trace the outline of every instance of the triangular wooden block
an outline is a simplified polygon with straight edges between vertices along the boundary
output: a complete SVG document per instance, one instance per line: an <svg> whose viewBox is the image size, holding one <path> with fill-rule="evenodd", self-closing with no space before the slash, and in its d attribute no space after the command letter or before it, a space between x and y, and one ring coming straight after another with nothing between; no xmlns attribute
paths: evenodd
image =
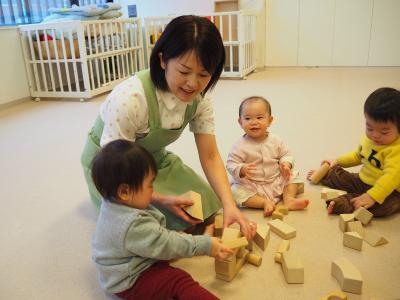
<svg viewBox="0 0 400 300"><path fill-rule="evenodd" d="M187 212L192 217L200 220L204 220L202 205L201 195L200 194L193 191L188 191L188 192L182 195L182 197L186 197L191 199L193 201L193 205L189 206L183 207L183 210Z"/></svg>
<svg viewBox="0 0 400 300"><path fill-rule="evenodd" d="M367 230L369 231L365 231L364 236L364 240L369 244L374 247L376 246L383 245L389 243L387 242L389 241L379 234L371 230Z"/></svg>

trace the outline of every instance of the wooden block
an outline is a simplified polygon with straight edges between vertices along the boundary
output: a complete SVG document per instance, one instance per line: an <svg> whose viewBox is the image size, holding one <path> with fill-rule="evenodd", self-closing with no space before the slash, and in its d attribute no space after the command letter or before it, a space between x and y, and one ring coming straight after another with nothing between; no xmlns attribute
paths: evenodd
<svg viewBox="0 0 400 300"><path fill-rule="evenodd" d="M234 273L236 267L236 263L237 263L236 259L231 261L221 260L219 260L215 259L215 272L219 274L229 275Z"/></svg>
<svg viewBox="0 0 400 300"><path fill-rule="evenodd" d="M248 241L247 241L246 237L240 237L242 238L238 238L229 240L223 240L223 244L228 247L232 249L235 249L243 247L248 245Z"/></svg>
<svg viewBox="0 0 400 300"><path fill-rule="evenodd" d="M281 263L282 261L282 253L288 251L290 247L290 241L288 240L283 240L280 244L277 251L274 256L275 263L276 262Z"/></svg>
<svg viewBox="0 0 400 300"><path fill-rule="evenodd" d="M214 236L222 236L223 230L223 214L218 214L215 216L214 225Z"/></svg>
<svg viewBox="0 0 400 300"><path fill-rule="evenodd" d="M282 262L281 264L284 275L287 282L288 283L304 283L304 268L301 260L298 255L294 252L290 251L292 252L283 252L282 255Z"/></svg>
<svg viewBox="0 0 400 300"><path fill-rule="evenodd" d="M264 251L267 247L270 237L270 227L266 225L260 224L257 225L257 230L253 240L257 245L261 249Z"/></svg>
<svg viewBox="0 0 400 300"><path fill-rule="evenodd" d="M378 233L369 229L370 230L366 230L364 234L364 240L369 244L374 247L376 246L383 245L388 243L388 240Z"/></svg>
<svg viewBox="0 0 400 300"><path fill-rule="evenodd" d="M275 262L280 263L282 263L282 253L280 253L276 252L274 256L274 258Z"/></svg>
<svg viewBox="0 0 400 300"><path fill-rule="evenodd" d="M352 221L354 221L354 215L352 214L340 214L339 219L339 227L342 232L346 232L347 230L347 224Z"/></svg>
<svg viewBox="0 0 400 300"><path fill-rule="evenodd" d="M202 204L201 196L200 194L193 191L189 191L181 196L189 198L193 201L193 205L184 207L182 209L192 217L200 220L204 220Z"/></svg>
<svg viewBox="0 0 400 300"><path fill-rule="evenodd" d="M242 248L239 248L236 256L237 258L241 258L245 256L246 252L246 248L244 247L240 247Z"/></svg>
<svg viewBox="0 0 400 300"><path fill-rule="evenodd" d="M281 253L288 251L290 248L290 241L288 240L282 240L276 252Z"/></svg>
<svg viewBox="0 0 400 300"><path fill-rule="evenodd" d="M261 265L262 261L262 257L258 255L253 253L249 253L247 256L247 262L254 265L259 266Z"/></svg>
<svg viewBox="0 0 400 300"><path fill-rule="evenodd" d="M272 214L272 220L277 219L279 219L283 221L283 214L278 211L275 210Z"/></svg>
<svg viewBox="0 0 400 300"><path fill-rule="evenodd" d="M334 291L322 297L321 300L346 300L348 299L346 294L344 292L340 291Z"/></svg>
<svg viewBox="0 0 400 300"><path fill-rule="evenodd" d="M363 238L356 232L345 232L343 236L343 245L350 248L361 251L362 249L363 242Z"/></svg>
<svg viewBox="0 0 400 300"><path fill-rule="evenodd" d="M324 187L321 191L321 199L326 200L333 199L331 198L336 198L342 195L347 194L347 192L342 190L328 188Z"/></svg>
<svg viewBox="0 0 400 300"><path fill-rule="evenodd" d="M250 251L246 250L247 251L244 257L241 258L237 260L234 270L231 273L227 274L216 273L216 277L222 280L226 281L230 281L234 278L241 268L247 259L247 256L249 252Z"/></svg>
<svg viewBox="0 0 400 300"><path fill-rule="evenodd" d="M253 240L249 240L251 241L248 241L248 244L245 248L250 251L254 250L253 249Z"/></svg>
<svg viewBox="0 0 400 300"><path fill-rule="evenodd" d="M369 211L363 207L360 207L353 213L356 220L359 220L363 225L367 225L371 220L373 218L373 214Z"/></svg>
<svg viewBox="0 0 400 300"><path fill-rule="evenodd" d="M295 237L296 235L296 229L295 229L291 226L288 224L278 219L274 219L276 220L273 220L268 223L270 226L272 232L273 232L284 239L290 239Z"/></svg>
<svg viewBox="0 0 400 300"><path fill-rule="evenodd" d="M330 165L327 163L323 163L320 168L314 172L310 178L311 183L314 184L318 184L323 177L327 174L330 168Z"/></svg>
<svg viewBox="0 0 400 300"><path fill-rule="evenodd" d="M341 287L342 291L350 292L357 294L361 294L362 287L363 283L362 277L359 271L347 258L341 257L332 262L331 275L335 277L338 281Z"/></svg>
<svg viewBox="0 0 400 300"><path fill-rule="evenodd" d="M282 214L283 215L288 215L288 208L285 206L281 204L278 204L275 209L274 211L276 211Z"/></svg>
<svg viewBox="0 0 400 300"><path fill-rule="evenodd" d="M303 194L304 192L304 183L302 182L298 182L300 183L296 183L297 187L297 195L299 194Z"/></svg>
<svg viewBox="0 0 400 300"><path fill-rule="evenodd" d="M362 238L364 235L364 229L361 222L359 221L352 221L347 223L347 232L357 232Z"/></svg>
<svg viewBox="0 0 400 300"><path fill-rule="evenodd" d="M221 239L222 241L235 239L240 237L241 235L241 234L240 230L235 228L228 227L224 229L223 232Z"/></svg>

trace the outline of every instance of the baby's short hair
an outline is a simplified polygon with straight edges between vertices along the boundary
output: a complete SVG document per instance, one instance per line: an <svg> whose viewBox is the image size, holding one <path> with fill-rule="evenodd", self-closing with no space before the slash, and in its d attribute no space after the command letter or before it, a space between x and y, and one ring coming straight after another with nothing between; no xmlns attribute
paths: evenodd
<svg viewBox="0 0 400 300"><path fill-rule="evenodd" d="M267 111L269 114L270 116L272 113L272 111L270 103L264 97L260 96L250 96L242 101L239 107L239 117L241 117L244 104L250 101L254 101L258 100L263 102L265 104Z"/></svg>
<svg viewBox="0 0 400 300"><path fill-rule="evenodd" d="M393 88L384 87L376 90L368 96L365 102L364 107L364 113L374 120L384 122L393 122L397 127L400 133L400 91Z"/></svg>
<svg viewBox="0 0 400 300"><path fill-rule="evenodd" d="M126 184L135 192L141 190L144 179L151 173L157 175L157 168L156 163L152 155L145 149L136 143L129 141L120 139L111 142L104 146L98 154L94 158L91 165L92 177L94 183L97 189L104 199L113 201L117 198L118 188L121 184Z"/></svg>

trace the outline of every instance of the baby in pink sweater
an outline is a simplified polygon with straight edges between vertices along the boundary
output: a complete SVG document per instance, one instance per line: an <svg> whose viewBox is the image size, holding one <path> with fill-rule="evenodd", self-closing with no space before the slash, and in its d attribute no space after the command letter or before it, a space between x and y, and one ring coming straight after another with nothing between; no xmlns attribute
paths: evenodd
<svg viewBox="0 0 400 300"><path fill-rule="evenodd" d="M296 198L298 186L297 184L302 181L297 178L298 172L292 170L294 161L288 150L281 139L277 136L268 132L268 129L272 122L271 107L268 101L262 97L255 96L245 99L241 104L239 110L239 124L245 132L244 136L234 144L229 154L227 162L227 169L233 179L231 186L235 199L239 205L254 208L263 208L265 217L271 215L277 203L283 198L283 203L290 210L299 210L304 209L309 205L309 200L305 199Z"/></svg>

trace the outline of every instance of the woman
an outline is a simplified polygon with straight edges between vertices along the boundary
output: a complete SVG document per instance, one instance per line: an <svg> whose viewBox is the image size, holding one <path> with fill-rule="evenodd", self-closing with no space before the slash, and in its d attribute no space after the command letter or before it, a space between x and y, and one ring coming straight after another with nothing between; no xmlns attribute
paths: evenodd
<svg viewBox="0 0 400 300"><path fill-rule="evenodd" d="M194 16L181 16L172 20L167 26L153 49L150 59L150 69L139 72L115 87L101 107L99 116L89 135L82 157L82 163L92 199L98 207L101 202L101 197L95 188L90 176L90 162L100 148L112 140L123 139L135 141L152 153L157 162L158 172L154 185L153 204L166 215L168 229L185 230L198 222L186 215L180 208L192 204L191 200L177 196L191 190L198 192L202 197L204 215L206 224L212 221L212 217L221 207L220 198L224 209L224 226L238 222L244 235L250 240L255 233L255 225L248 222L238 209L233 200L223 163L219 154L215 139L213 111L207 92L215 86L222 72L225 59L224 46L220 35L215 25L205 18ZM178 138L188 123L194 135L199 156L203 170L212 188L190 168L182 163L179 157L164 149Z"/></svg>

